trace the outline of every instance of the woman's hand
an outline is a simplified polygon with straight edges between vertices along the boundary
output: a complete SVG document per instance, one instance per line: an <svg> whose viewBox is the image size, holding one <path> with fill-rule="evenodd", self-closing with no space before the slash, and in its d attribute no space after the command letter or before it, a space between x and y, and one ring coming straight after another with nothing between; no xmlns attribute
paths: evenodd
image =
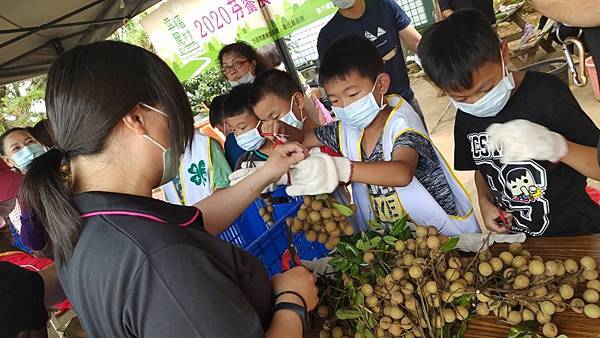
<svg viewBox="0 0 600 338"><path fill-rule="evenodd" d="M313 310L316 306L318 302L317 288L315 284L316 279L311 271L304 266L299 266L277 275L272 278L275 295L285 291L293 291L301 295L306 303L307 311ZM276 299L276 303L284 302L291 302L303 306L302 302L296 295L290 294L284 294Z"/></svg>
<svg viewBox="0 0 600 338"><path fill-rule="evenodd" d="M281 177L283 175L287 173L291 166L305 159L308 155L308 151L301 145L297 143L286 143L288 144L277 145L269 156L269 158L264 165L259 171L269 176L272 182L278 181Z"/></svg>

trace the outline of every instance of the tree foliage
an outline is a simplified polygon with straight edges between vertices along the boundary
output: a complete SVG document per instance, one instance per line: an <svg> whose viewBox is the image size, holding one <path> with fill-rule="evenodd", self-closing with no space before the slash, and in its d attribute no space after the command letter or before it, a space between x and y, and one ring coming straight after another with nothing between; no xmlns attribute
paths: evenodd
<svg viewBox="0 0 600 338"><path fill-rule="evenodd" d="M44 118L45 114L43 109L31 109L34 107L42 107L45 93L46 81L46 77L38 77L29 80L25 80L0 87L0 134L6 130L15 127L24 127L31 126Z"/></svg>
<svg viewBox="0 0 600 338"><path fill-rule="evenodd" d="M227 93L231 88L228 82L223 79L223 77L218 69L206 69L201 75L191 78L183 83L185 89L188 94L194 113L206 115L208 114L208 108L212 99L216 96Z"/></svg>

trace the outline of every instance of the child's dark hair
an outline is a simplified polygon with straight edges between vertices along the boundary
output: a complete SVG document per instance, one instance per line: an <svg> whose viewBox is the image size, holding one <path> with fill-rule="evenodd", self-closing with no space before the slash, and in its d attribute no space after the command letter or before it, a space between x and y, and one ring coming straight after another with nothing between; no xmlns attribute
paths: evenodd
<svg viewBox="0 0 600 338"><path fill-rule="evenodd" d="M250 105L254 106L268 94L271 93L284 100L291 100L292 96L297 92L302 92L301 88L295 80L286 72L275 69L271 69L258 76L253 83L250 94Z"/></svg>
<svg viewBox="0 0 600 338"><path fill-rule="evenodd" d="M76 47L61 54L49 69L45 99L50 127L55 143L55 147L32 161L21 188L21 198L43 225L54 247L55 258L61 261L69 260L82 230L82 219L72 200L74 192L67 178L70 160L79 156L97 154L104 150L114 129L130 111L142 103L159 108L169 117L170 144L176 154L182 154L193 136L193 115L186 92L169 66L156 55L140 47L116 41L104 41Z"/></svg>
<svg viewBox="0 0 600 338"><path fill-rule="evenodd" d="M212 127L223 124L223 104L226 94L222 94L224 95L219 95L213 98L210 104L209 111L209 121Z"/></svg>
<svg viewBox="0 0 600 338"><path fill-rule="evenodd" d="M319 79L322 85L332 80L338 79L343 80L349 74L354 71L360 75L366 77L375 82L378 76L385 71L383 61L376 48L367 38L357 35L352 35L336 41L327 49L322 58L319 73Z"/></svg>
<svg viewBox="0 0 600 338"><path fill-rule="evenodd" d="M257 53L256 49L247 43L243 41L239 41L225 46L220 50L218 57L220 67L223 65L223 59L224 55L231 53L237 54L245 58L249 61L255 61L256 63L255 74L257 75L263 72L268 69L262 57Z"/></svg>
<svg viewBox="0 0 600 338"><path fill-rule="evenodd" d="M243 84L233 88L224 100L223 105L223 119L233 117L247 113L254 113L249 103L249 95L251 90L252 84Z"/></svg>
<svg viewBox="0 0 600 338"><path fill-rule="evenodd" d="M472 82L473 74L485 64L489 62L501 62L500 51L500 40L490 25L478 11L472 10L456 11L448 18L435 24L425 32L419 44L418 53L425 72L432 81L441 89L458 91L472 88Z"/></svg>
<svg viewBox="0 0 600 338"><path fill-rule="evenodd" d="M17 131L23 131L27 133L32 134L31 133L27 128L15 127L5 131L1 136L0 134L0 155L5 156L6 156L6 150L4 146L4 142L7 137L11 134Z"/></svg>

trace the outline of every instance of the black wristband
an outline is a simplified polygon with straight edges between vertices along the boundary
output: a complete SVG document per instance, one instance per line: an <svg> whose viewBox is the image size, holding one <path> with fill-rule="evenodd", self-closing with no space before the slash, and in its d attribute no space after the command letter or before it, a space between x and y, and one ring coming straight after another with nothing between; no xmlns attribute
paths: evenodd
<svg viewBox="0 0 600 338"><path fill-rule="evenodd" d="M292 294L296 296L301 300L303 305L305 309L307 309L307 305L306 302L302 296L298 293L294 291L288 290L287 291L283 291L275 295L275 300L276 300L281 296L285 294Z"/></svg>
<svg viewBox="0 0 600 338"><path fill-rule="evenodd" d="M273 314L274 313L280 310L288 310L294 312L300 317L303 329L303 335L311 330L310 320L307 311L306 307L302 307L302 306L294 303L288 302L282 302L276 304L273 310Z"/></svg>

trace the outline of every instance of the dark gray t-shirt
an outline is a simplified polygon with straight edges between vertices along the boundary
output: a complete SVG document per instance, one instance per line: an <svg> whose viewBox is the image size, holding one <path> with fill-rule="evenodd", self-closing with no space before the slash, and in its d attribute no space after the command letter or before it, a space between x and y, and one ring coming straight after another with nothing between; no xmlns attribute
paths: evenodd
<svg viewBox="0 0 600 338"><path fill-rule="evenodd" d="M88 192L75 197L75 204L84 218L84 228L68 263L59 263L60 281L82 323L88 337L262 337L270 322L273 300L272 287L264 268L258 260L246 252L205 232L199 210L193 207L177 206L149 198L114 193Z"/></svg>
<svg viewBox="0 0 600 338"><path fill-rule="evenodd" d="M419 155L419 159L415 175L418 180L448 214L456 215L456 207L450 187L446 179L433 147L429 141L417 133L413 132L406 132L397 139L394 144L394 150L400 147L408 147L417 151ZM319 141L338 152L341 152L339 141L339 121L315 128L315 134ZM371 155L362 153L366 162L384 161L383 152L383 145L380 137ZM386 187L382 188L367 184L367 189L372 196L379 191L389 191L394 187Z"/></svg>

